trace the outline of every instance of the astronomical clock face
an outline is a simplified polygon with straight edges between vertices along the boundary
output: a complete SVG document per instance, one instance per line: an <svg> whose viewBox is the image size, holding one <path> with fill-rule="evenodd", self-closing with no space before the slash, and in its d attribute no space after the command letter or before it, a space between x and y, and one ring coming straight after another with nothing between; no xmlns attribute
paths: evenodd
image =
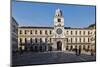
<svg viewBox="0 0 100 67"><path fill-rule="evenodd" d="M56 30L57 34L62 34L62 29L59 28Z"/></svg>

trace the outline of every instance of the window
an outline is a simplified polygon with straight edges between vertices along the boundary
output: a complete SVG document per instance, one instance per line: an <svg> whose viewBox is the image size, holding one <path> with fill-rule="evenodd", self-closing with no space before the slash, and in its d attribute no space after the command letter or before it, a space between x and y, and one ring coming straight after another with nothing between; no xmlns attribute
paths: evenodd
<svg viewBox="0 0 100 67"><path fill-rule="evenodd" d="M67 39L67 44L68 42L68 37Z"/></svg>
<svg viewBox="0 0 100 67"><path fill-rule="evenodd" d="M37 38L35 38L35 43L37 43Z"/></svg>
<svg viewBox="0 0 100 67"><path fill-rule="evenodd" d="M27 43L27 39L25 37L25 43Z"/></svg>
<svg viewBox="0 0 100 67"><path fill-rule="evenodd" d="M85 31L83 31L84 36L85 35Z"/></svg>
<svg viewBox="0 0 100 67"><path fill-rule="evenodd" d="M52 34L52 31L50 29L50 34Z"/></svg>
<svg viewBox="0 0 100 67"><path fill-rule="evenodd" d="M88 41L89 43L89 39L88 37Z"/></svg>
<svg viewBox="0 0 100 67"><path fill-rule="evenodd" d="M22 30L20 30L20 34L22 34Z"/></svg>
<svg viewBox="0 0 100 67"><path fill-rule="evenodd" d="M45 42L47 42L47 38L45 38Z"/></svg>
<svg viewBox="0 0 100 67"><path fill-rule="evenodd" d="M22 38L20 38L20 43L22 43Z"/></svg>
<svg viewBox="0 0 100 67"><path fill-rule="evenodd" d="M90 31L88 31L88 36L90 33Z"/></svg>
<svg viewBox="0 0 100 67"><path fill-rule="evenodd" d="M81 31L79 33L81 36Z"/></svg>
<svg viewBox="0 0 100 67"><path fill-rule="evenodd" d="M37 34L37 30L35 30L35 34Z"/></svg>
<svg viewBox="0 0 100 67"><path fill-rule="evenodd" d="M42 31L40 29L40 34L42 34Z"/></svg>
<svg viewBox="0 0 100 67"><path fill-rule="evenodd" d="M59 17L58 22L61 22L61 19Z"/></svg>
<svg viewBox="0 0 100 67"><path fill-rule="evenodd" d="M81 37L79 40L81 44Z"/></svg>
<svg viewBox="0 0 100 67"><path fill-rule="evenodd" d="M83 42L85 42L85 38L84 37Z"/></svg>
<svg viewBox="0 0 100 67"><path fill-rule="evenodd" d="M73 34L72 30L71 32L71 36Z"/></svg>
<svg viewBox="0 0 100 67"><path fill-rule="evenodd" d="M51 42L51 37L50 39L50 44Z"/></svg>
<svg viewBox="0 0 100 67"><path fill-rule="evenodd" d="M32 34L32 30L30 30L30 34Z"/></svg>
<svg viewBox="0 0 100 67"><path fill-rule="evenodd" d="M26 30L25 29L25 34L27 34Z"/></svg>
<svg viewBox="0 0 100 67"><path fill-rule="evenodd" d="M42 38L40 38L40 43L42 43Z"/></svg>
<svg viewBox="0 0 100 67"><path fill-rule="evenodd" d="M69 32L70 31L65 32L68 34Z"/></svg>
<svg viewBox="0 0 100 67"><path fill-rule="evenodd" d="M30 40L30 43L32 43L32 37Z"/></svg>
<svg viewBox="0 0 100 67"><path fill-rule="evenodd" d="M47 30L45 30L45 34L47 34Z"/></svg>
<svg viewBox="0 0 100 67"><path fill-rule="evenodd" d="M75 31L76 36L77 35L77 31Z"/></svg>
<svg viewBox="0 0 100 67"><path fill-rule="evenodd" d="M72 42L72 37L71 39L71 44Z"/></svg>
<svg viewBox="0 0 100 67"><path fill-rule="evenodd" d="M75 42L77 43L77 38L75 38Z"/></svg>

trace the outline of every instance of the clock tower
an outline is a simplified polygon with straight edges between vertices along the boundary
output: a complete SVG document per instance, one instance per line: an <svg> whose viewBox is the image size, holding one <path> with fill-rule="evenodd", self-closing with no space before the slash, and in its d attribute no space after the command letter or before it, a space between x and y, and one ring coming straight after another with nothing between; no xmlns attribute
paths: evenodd
<svg viewBox="0 0 100 67"><path fill-rule="evenodd" d="M64 38L64 18L62 14L62 11L59 9L57 9L55 13L54 20L54 29L55 33L53 34L55 34L55 38Z"/></svg>
<svg viewBox="0 0 100 67"><path fill-rule="evenodd" d="M55 12L54 21L54 33L53 37L54 41L53 39L54 43L53 48L54 48L59 51L60 49L60 51L65 50L65 45L64 41L65 43L64 39L65 41L64 30L64 18L61 10L59 9L58 8Z"/></svg>

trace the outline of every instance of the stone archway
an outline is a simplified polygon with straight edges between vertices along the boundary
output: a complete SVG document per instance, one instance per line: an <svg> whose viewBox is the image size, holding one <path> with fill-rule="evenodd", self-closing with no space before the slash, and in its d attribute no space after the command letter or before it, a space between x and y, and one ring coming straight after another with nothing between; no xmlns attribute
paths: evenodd
<svg viewBox="0 0 100 67"><path fill-rule="evenodd" d="M62 43L63 42L59 41L57 43L57 50L61 51L62 49Z"/></svg>

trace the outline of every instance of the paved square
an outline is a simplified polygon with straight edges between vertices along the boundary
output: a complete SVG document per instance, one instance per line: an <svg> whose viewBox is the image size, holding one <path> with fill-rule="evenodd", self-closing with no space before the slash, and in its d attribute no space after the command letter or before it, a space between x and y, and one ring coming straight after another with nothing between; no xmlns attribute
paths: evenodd
<svg viewBox="0 0 100 67"><path fill-rule="evenodd" d="M76 56L74 53L62 52L40 52L36 53L32 52L27 52L29 53L24 53L21 55L17 54L12 56L12 64L15 65L19 66L22 65L33 65L44 64L48 64L61 63L65 63L80 62L84 62L95 61L96 60L96 56L94 56L82 54L80 56Z"/></svg>

